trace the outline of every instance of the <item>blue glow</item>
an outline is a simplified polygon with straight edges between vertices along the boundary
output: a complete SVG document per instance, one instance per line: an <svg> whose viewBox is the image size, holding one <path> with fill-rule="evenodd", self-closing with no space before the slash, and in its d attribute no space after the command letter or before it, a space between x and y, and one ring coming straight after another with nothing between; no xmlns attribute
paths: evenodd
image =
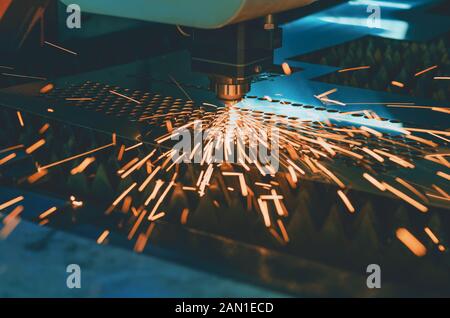
<svg viewBox="0 0 450 318"><path fill-rule="evenodd" d="M386 19L381 19L381 27L370 29L375 31L378 35L400 40L405 39L409 28L409 24L405 21ZM343 25L354 26L358 26L368 28L368 22L367 18L345 17L339 17L326 16L318 18L325 22L334 23Z"/></svg>
<svg viewBox="0 0 450 318"><path fill-rule="evenodd" d="M402 9L406 10L411 9L412 5L410 4L405 3L401 3L386 1L366 0L356 0L347 2L351 5L362 5L371 6L369 5L376 6L385 7L389 8Z"/></svg>
<svg viewBox="0 0 450 318"><path fill-rule="evenodd" d="M334 113L312 109L307 109L286 104L273 103L266 100L250 99L245 99L235 105L239 107L279 115L285 115L291 117L295 117L305 121L317 121L324 122L330 120L337 122L350 124L356 126L365 126L374 128L381 131L387 131L391 133L405 133L402 123L394 123L387 121L383 121L361 117L355 117L348 114ZM294 103L299 102L289 99L283 99L284 101ZM275 99L278 96L270 96Z"/></svg>

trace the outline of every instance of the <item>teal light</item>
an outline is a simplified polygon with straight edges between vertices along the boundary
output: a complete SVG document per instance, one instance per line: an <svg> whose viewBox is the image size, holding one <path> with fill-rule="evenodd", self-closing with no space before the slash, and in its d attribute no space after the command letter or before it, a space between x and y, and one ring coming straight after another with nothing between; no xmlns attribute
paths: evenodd
<svg viewBox="0 0 450 318"><path fill-rule="evenodd" d="M376 6L390 8L407 10L412 8L412 5L409 3L401 3L388 1L370 0L355 0L353 1L349 1L350 6L351 5L357 5Z"/></svg>
<svg viewBox="0 0 450 318"><path fill-rule="evenodd" d="M376 30L378 35L400 40L405 39L409 28L409 24L405 21L390 19L381 19L379 28L373 28L373 30ZM368 18L347 17L342 17L324 16L319 18L321 20L325 22L334 23L342 25L352 26L356 26L369 28Z"/></svg>

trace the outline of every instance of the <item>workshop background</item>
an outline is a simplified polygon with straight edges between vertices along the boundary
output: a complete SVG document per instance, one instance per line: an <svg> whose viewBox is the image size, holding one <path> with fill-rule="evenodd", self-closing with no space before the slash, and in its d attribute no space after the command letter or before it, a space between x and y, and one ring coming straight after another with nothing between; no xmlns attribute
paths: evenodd
<svg viewBox="0 0 450 318"><path fill-rule="evenodd" d="M446 0L271 1L267 0L184 1L183 5L158 0L114 1L0 0L0 297L369 297L450 296L448 243L450 224L449 102L450 92L450 9ZM262 165L245 157L244 163L214 163L207 151L224 140L224 130L234 127L232 142L247 147L246 131L280 132L280 171L264 171ZM200 165L173 161L171 134L181 128L193 129L196 119L218 132L203 141L204 157ZM381 288L368 288L366 268L373 263L381 268ZM68 288L67 265L78 264L81 270L81 288ZM81 28L68 28L69 4L78 4L81 9Z"/></svg>

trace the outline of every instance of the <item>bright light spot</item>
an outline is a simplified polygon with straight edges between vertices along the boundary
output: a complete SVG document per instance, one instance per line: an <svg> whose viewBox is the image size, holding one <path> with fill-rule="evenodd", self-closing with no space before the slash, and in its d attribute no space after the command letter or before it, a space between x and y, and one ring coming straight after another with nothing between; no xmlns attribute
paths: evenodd
<svg viewBox="0 0 450 318"><path fill-rule="evenodd" d="M409 26L407 22L403 21L387 19L381 19L380 28L374 29L381 31L378 35L384 36L395 39L405 39ZM368 27L368 22L367 18L343 17L336 17L327 16L321 17L319 19L326 22L339 24L343 25L354 26Z"/></svg>
<svg viewBox="0 0 450 318"><path fill-rule="evenodd" d="M331 113L324 111L318 111L314 109L307 109L290 105L284 105L277 103L270 103L267 101L261 101L257 99L247 100L249 99L245 99L236 104L237 107L266 112L278 115L283 115L295 117L305 121L317 121L324 122L330 120L335 120L342 123L349 123L354 125L371 127L382 132L403 134L407 132L402 128L404 124L400 123L387 121L370 120L363 117L355 117L348 114L335 113ZM285 99L292 103L297 103L298 101Z"/></svg>
<svg viewBox="0 0 450 318"><path fill-rule="evenodd" d="M399 9L403 9L406 10L411 9L412 5L411 4L403 3L399 3L387 1L364 0L357 0L355 1L349 1L350 6L351 5L363 5L370 6L370 5L383 7Z"/></svg>

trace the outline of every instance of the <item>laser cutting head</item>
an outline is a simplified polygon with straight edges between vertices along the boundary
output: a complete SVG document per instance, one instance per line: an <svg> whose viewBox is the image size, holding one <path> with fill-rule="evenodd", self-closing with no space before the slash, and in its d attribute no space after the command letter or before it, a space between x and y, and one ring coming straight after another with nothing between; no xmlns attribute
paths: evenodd
<svg viewBox="0 0 450 318"><path fill-rule="evenodd" d="M276 28L272 14L308 5L316 0L177 0L135 0L133 5L117 0L79 0L78 3L82 10L89 12L190 27L195 28L190 31L192 43L191 51L193 71L206 74L210 79L210 87L216 94L219 99L228 101L241 99L250 89L252 77L272 66L274 49L281 46L281 29ZM72 0L61 0L69 5Z"/></svg>

